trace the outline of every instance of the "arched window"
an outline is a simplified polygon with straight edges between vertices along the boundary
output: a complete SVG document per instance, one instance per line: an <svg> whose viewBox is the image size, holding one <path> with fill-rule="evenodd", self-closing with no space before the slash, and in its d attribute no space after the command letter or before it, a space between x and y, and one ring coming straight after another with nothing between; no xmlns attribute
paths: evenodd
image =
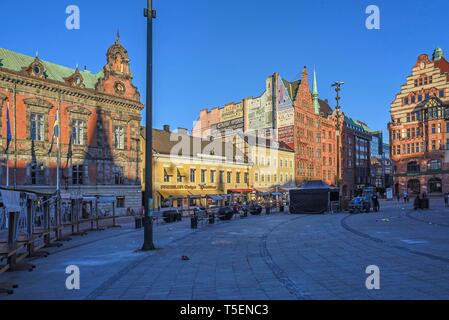
<svg viewBox="0 0 449 320"><path fill-rule="evenodd" d="M420 168L418 162L416 161L412 161L407 164L407 173L418 173L420 172Z"/></svg>
<svg viewBox="0 0 449 320"><path fill-rule="evenodd" d="M409 180L407 184L407 188L411 193L418 194L420 193L420 184L419 180L415 179L411 180Z"/></svg>
<svg viewBox="0 0 449 320"><path fill-rule="evenodd" d="M442 193L442 184L441 179L435 178L433 178L428 181L428 186L429 194Z"/></svg>
<svg viewBox="0 0 449 320"><path fill-rule="evenodd" d="M430 171L434 171L441 170L441 160L430 160L428 163L428 170Z"/></svg>

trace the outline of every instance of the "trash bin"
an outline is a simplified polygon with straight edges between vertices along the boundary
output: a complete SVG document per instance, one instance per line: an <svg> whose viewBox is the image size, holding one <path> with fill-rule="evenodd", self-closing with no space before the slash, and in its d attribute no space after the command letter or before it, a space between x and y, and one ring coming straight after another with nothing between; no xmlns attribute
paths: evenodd
<svg viewBox="0 0 449 320"><path fill-rule="evenodd" d="M193 216L191 219L191 229L197 229L198 227L198 220L197 216Z"/></svg>
<svg viewBox="0 0 449 320"><path fill-rule="evenodd" d="M142 217L135 217L135 228L138 229L142 228L144 223L143 224L143 220L144 218Z"/></svg>

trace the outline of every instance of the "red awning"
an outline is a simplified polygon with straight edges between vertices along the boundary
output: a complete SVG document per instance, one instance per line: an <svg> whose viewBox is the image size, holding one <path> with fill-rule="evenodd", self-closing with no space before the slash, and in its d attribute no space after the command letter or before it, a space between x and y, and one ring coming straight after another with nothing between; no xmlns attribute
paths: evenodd
<svg viewBox="0 0 449 320"><path fill-rule="evenodd" d="M256 190L254 189L230 189L229 188L228 193L249 193L256 192Z"/></svg>

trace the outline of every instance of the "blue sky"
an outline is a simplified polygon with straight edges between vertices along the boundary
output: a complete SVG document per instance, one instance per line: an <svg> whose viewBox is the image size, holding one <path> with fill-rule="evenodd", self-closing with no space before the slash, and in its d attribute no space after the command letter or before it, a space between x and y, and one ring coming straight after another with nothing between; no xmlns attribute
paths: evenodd
<svg viewBox="0 0 449 320"><path fill-rule="evenodd" d="M160 127L167 122L173 127L191 128L201 109L224 105L229 102L238 101L247 96L257 96L263 91L265 78L276 71L289 81L299 77L303 66L317 69L320 98L334 101L331 83L336 80L345 81L342 97L343 110L351 116L365 121L374 129L386 130L386 125L389 120L389 105L409 74L419 54L426 53L430 55L435 47L442 47L449 54L446 19L449 6L448 0L342 0L338 1L322 0L309 1L297 0L153 0L158 15L154 25L155 72L154 79L154 127ZM131 0L126 2L114 0L99 0L45 1L18 0L2 2L0 25L0 46L33 56L37 49L42 59L69 66L86 65L90 71L98 72L105 63L106 50L114 41L116 30L120 29L122 42L130 54L135 83L145 98L145 20L142 13L146 0ZM79 5L81 12L81 30L70 31L65 28L65 8L71 4ZM367 30L365 8L371 4L379 5L381 16L381 30Z"/></svg>

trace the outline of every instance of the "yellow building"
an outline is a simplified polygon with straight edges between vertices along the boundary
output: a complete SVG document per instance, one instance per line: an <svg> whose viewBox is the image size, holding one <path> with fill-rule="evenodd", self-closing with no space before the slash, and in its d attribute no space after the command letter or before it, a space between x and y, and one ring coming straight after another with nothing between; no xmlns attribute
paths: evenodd
<svg viewBox="0 0 449 320"><path fill-rule="evenodd" d="M278 142L268 139L262 139L247 135L245 138L246 145L245 152L248 156L248 161L253 164L252 169L252 179L253 183L252 187L259 192L279 192L285 189L294 187L295 169L294 161L295 157L294 151L283 142Z"/></svg>
<svg viewBox="0 0 449 320"><path fill-rule="evenodd" d="M237 149L234 144L218 141L204 140L190 136L186 129L180 129L176 132L171 132L169 126L164 126L163 130L153 129L153 179L154 187L153 195L155 208L166 206L180 206L197 205L206 201L216 201L221 198L219 195L240 194L246 194L252 192L252 165L246 162L242 152ZM144 130L142 130L141 143L142 159L144 160L145 148L144 149L145 139ZM144 181L145 164L143 160L142 181Z"/></svg>

